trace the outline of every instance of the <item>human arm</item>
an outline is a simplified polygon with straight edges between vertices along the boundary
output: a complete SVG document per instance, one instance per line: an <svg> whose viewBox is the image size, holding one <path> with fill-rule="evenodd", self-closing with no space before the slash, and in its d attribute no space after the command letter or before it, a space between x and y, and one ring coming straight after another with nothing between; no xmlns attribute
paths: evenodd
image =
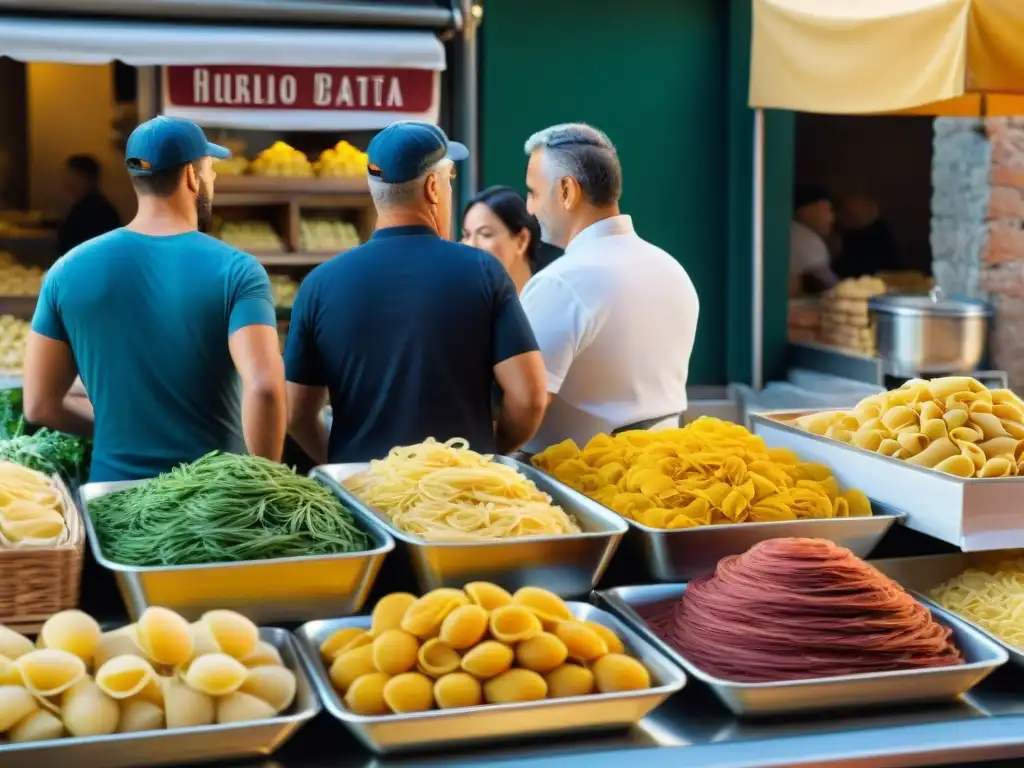
<svg viewBox="0 0 1024 768"><path fill-rule="evenodd" d="M242 426L246 447L250 454L278 461L282 458L286 426L286 403L284 371L268 277L261 265L250 257L241 262L233 275L232 300L229 317L229 351L242 383Z"/></svg>
<svg viewBox="0 0 1024 768"><path fill-rule="evenodd" d="M77 366L60 313L58 295L59 268L54 268L47 276L41 289L26 346L23 380L23 407L26 420L30 423L74 434L92 435L94 420L93 408L86 397L79 397L71 391L78 377Z"/></svg>
<svg viewBox="0 0 1024 768"><path fill-rule="evenodd" d="M493 373L503 394L495 423L496 442L499 453L508 453L519 449L535 435L541 424L548 402L544 361L538 349L536 338L516 293L515 285L498 264L499 271L493 274L492 281L495 293L495 313L492 321Z"/></svg>
<svg viewBox="0 0 1024 768"><path fill-rule="evenodd" d="M313 321L316 300L313 280L306 279L294 301L285 353L285 361L288 397L288 433L315 464L328 463L329 432L321 415L328 398L326 377L316 344L316 333Z"/></svg>

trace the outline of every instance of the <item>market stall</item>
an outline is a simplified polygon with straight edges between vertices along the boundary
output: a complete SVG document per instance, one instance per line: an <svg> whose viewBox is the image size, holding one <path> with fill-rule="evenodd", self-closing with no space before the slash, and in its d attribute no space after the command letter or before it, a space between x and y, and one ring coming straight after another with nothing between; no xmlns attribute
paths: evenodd
<svg viewBox="0 0 1024 768"><path fill-rule="evenodd" d="M1017 74L1023 70L1017 41L1024 28L1024 17L1016 5L995 0L921 1L874 3L816 3L809 0L758 0L754 1L749 104L756 109L754 147L754 295L759 307L762 296L763 253L762 249L763 109L780 109L829 114L864 115L893 114L963 117L998 117L1024 114ZM988 371L984 348L973 347L969 362L948 351L958 343L970 347L959 330L920 329L937 317L973 314L969 306L899 308L903 317L915 316L918 320L900 324L903 336L912 333L926 360L917 360L907 370L906 360L893 360L908 340L885 335L881 349L873 349L875 312L862 305L875 295L884 302L883 286L850 284L842 295L828 297L823 307L797 309L806 325L814 313L829 314L827 339L791 345L791 366L825 371L884 387L918 374L973 373L994 382L1005 381L1005 373ZM762 386L760 311L754 311L755 390ZM926 335L946 335L946 351L925 345ZM913 293L927 294L926 286L917 286ZM883 313L889 320L896 313L887 309Z"/></svg>

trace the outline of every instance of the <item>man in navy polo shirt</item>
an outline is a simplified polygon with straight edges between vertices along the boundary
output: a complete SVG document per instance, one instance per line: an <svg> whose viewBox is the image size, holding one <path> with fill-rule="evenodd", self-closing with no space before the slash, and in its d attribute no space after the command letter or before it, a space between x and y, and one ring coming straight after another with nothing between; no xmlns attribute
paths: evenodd
<svg viewBox="0 0 1024 768"><path fill-rule="evenodd" d="M369 186L377 212L376 232L368 242L318 267L304 279L294 304L285 355L290 434L316 463L362 461L385 456L392 447L417 443L431 436L442 441L455 437L467 438L472 448L483 453L516 451L532 437L542 421L547 399L543 359L512 282L500 262L482 250L450 242L453 162L467 158L468 150L428 123L398 122L380 132L369 144ZM334 412L329 436L320 415L328 396ZM496 421L491 406L495 381L503 393Z"/></svg>

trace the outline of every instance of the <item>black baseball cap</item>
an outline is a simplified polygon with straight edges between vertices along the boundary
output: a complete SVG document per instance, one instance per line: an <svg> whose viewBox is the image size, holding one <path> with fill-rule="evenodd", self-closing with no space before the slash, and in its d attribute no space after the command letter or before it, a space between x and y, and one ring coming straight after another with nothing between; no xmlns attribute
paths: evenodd
<svg viewBox="0 0 1024 768"><path fill-rule="evenodd" d="M425 122L411 121L400 121L392 124L378 133L370 142L368 148L368 175L383 182L395 184L411 181L420 177L431 167L443 159L458 161L465 160L469 155L468 149L462 143L450 141L444 132L438 127Z"/></svg>
<svg viewBox="0 0 1024 768"><path fill-rule="evenodd" d="M186 119L160 116L139 125L129 136L126 147L126 165L130 174L134 176L145 176L196 161L206 156L222 159L232 156L230 150L222 146L209 142L200 126Z"/></svg>

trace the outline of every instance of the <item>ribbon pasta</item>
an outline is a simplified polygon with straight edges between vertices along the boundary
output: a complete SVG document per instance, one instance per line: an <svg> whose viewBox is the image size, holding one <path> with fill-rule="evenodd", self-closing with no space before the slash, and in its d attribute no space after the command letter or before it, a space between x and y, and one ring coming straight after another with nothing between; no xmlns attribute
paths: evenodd
<svg viewBox="0 0 1024 768"><path fill-rule="evenodd" d="M792 423L806 431L913 464L964 478L986 478L1024 475L1024 402L1008 389L990 390L973 378L958 376L929 380L912 379L898 389L865 398L851 411L828 411L797 418Z"/></svg>
<svg viewBox="0 0 1024 768"><path fill-rule="evenodd" d="M837 481L825 465L802 462L787 449L768 448L762 439L740 426L709 417L702 417L682 428L656 431L629 431L613 435L597 435L581 450L571 439L555 445L534 457L533 465L626 517L651 528L676 529L719 524L769 522L871 515L870 501L855 489L840 493Z"/></svg>
<svg viewBox="0 0 1024 768"><path fill-rule="evenodd" d="M557 506L528 479L513 468L493 461L491 457L469 450L467 441L457 437L443 444L431 439L417 445L392 449L387 458L371 462L370 468L345 480L344 486L367 503L387 514L397 529L429 541L486 541L511 538L579 533L580 528L574 519Z"/></svg>
<svg viewBox="0 0 1024 768"><path fill-rule="evenodd" d="M930 596L944 608L978 625L1012 646L1024 650L1024 558L997 564L994 568L970 568L931 591Z"/></svg>

